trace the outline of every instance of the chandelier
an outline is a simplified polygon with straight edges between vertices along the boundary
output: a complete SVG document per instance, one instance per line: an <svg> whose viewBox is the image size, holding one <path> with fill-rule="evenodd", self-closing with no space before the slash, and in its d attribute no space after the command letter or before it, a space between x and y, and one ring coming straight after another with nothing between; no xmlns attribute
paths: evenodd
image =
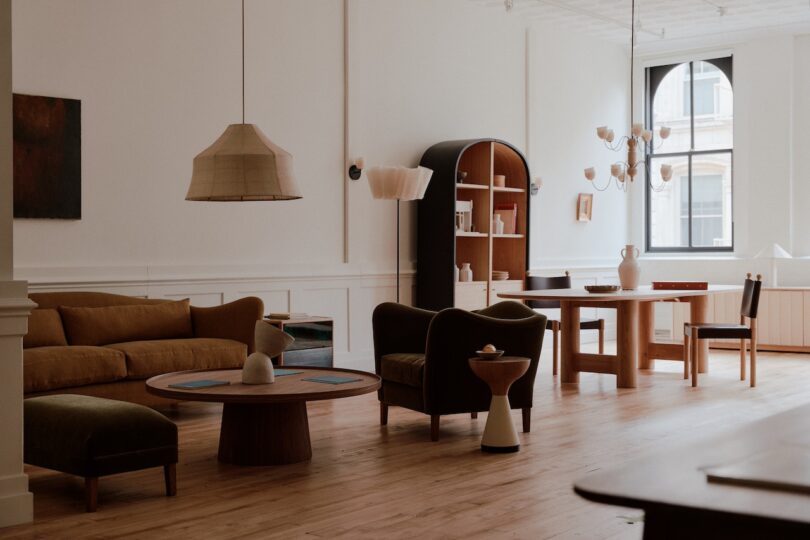
<svg viewBox="0 0 810 540"><path fill-rule="evenodd" d="M631 53L630 76L630 92L631 130L629 135L623 136L617 140L614 131L607 126L601 126L596 128L597 137L602 140L606 148L617 152L626 149L627 155L626 161L617 161L610 166L610 176L604 186L600 186L595 182L596 172L594 167L586 168L584 172L585 177L597 191L606 191L614 181L617 188L623 191L627 191L628 181L633 182L638 173L640 163L645 169L645 175L651 188L655 191L662 191L672 177L672 166L668 164L662 164L660 170L662 181L657 185L652 183L649 169L645 160L639 158L640 147L646 147L652 144L653 132L644 128L643 123L635 123L633 110L634 102L634 52L636 37L635 0L631 0ZM671 128L662 126L658 134L662 141L668 138L671 132Z"/></svg>

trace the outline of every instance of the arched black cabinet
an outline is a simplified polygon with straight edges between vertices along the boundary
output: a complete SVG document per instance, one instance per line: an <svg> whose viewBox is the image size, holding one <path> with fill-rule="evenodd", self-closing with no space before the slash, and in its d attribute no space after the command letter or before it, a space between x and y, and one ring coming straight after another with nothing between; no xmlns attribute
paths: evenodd
<svg viewBox="0 0 810 540"><path fill-rule="evenodd" d="M423 154L420 164L435 171L424 198L418 203L416 301L418 307L435 310L451 307L478 309L497 302L497 292L523 290L529 262L530 173L524 155L506 141L494 139L471 139L442 142L434 145ZM496 234L492 229L493 212L500 207L512 207L516 209L515 231L511 234ZM456 201L472 202L471 231L456 230ZM454 283L454 266L469 262L473 273L473 281L466 283ZM509 272L508 280L493 280L493 270ZM494 178L501 175L505 176L504 186L496 185ZM462 172L467 174L462 183L457 182Z"/></svg>

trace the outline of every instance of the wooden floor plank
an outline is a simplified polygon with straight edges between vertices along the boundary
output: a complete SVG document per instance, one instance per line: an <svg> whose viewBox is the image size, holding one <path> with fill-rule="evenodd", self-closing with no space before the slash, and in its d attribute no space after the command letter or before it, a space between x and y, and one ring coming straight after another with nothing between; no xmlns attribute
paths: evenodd
<svg viewBox="0 0 810 540"><path fill-rule="evenodd" d="M551 374L551 359L544 353L537 379L531 434L520 434L522 446L518 454L486 455L478 450L487 415L472 420L467 414L443 418L440 442L429 442L429 417L399 408L391 408L388 426L380 427L375 394L309 405L313 460L307 463L267 468L241 468L217 463L220 405L185 403L168 413L180 426L181 460L178 466L178 496L166 499L161 468L102 478L99 483L99 508L96 514L83 513L83 480L41 469L26 467L35 499L35 523L0 530L3 539L54 538L329 538L588 538L638 539L641 535L640 511L591 504L572 493L572 481L589 472L619 465L631 459L701 438L806 403L810 377L810 357L799 354L761 354L759 385L753 389L738 380L738 357L735 352L711 351L711 370L695 389L682 379L681 363L658 361L655 370L640 372L638 389L616 389L614 375L581 374L581 385L561 388ZM515 411L512 418L519 427L520 413Z"/></svg>

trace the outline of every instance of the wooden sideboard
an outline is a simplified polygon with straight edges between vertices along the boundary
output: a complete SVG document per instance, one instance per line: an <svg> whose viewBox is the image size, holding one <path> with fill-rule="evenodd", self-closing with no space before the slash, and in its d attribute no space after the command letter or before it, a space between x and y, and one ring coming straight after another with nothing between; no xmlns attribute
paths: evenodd
<svg viewBox="0 0 810 540"><path fill-rule="evenodd" d="M758 318L758 350L793 352L810 352L810 287L779 287L775 288L763 288L760 299ZM709 300L709 322L739 322L739 314L741 299L741 292L722 295L712 295ZM689 305L674 304L672 322L672 337L677 340L683 337L683 323L689 320ZM739 340L719 340L709 344L714 348L739 349Z"/></svg>

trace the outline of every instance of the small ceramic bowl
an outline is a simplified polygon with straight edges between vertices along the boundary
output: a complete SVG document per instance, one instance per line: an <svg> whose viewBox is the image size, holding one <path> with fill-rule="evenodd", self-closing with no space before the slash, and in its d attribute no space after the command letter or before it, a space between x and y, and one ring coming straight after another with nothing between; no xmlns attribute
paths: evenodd
<svg viewBox="0 0 810 540"><path fill-rule="evenodd" d="M583 288L590 293L611 293L616 292L620 290L620 286L616 285L588 285Z"/></svg>
<svg viewBox="0 0 810 540"><path fill-rule="evenodd" d="M476 351L476 353L480 358L488 360L493 360L498 358L504 354L504 350L495 350L497 351L490 352L480 351Z"/></svg>

